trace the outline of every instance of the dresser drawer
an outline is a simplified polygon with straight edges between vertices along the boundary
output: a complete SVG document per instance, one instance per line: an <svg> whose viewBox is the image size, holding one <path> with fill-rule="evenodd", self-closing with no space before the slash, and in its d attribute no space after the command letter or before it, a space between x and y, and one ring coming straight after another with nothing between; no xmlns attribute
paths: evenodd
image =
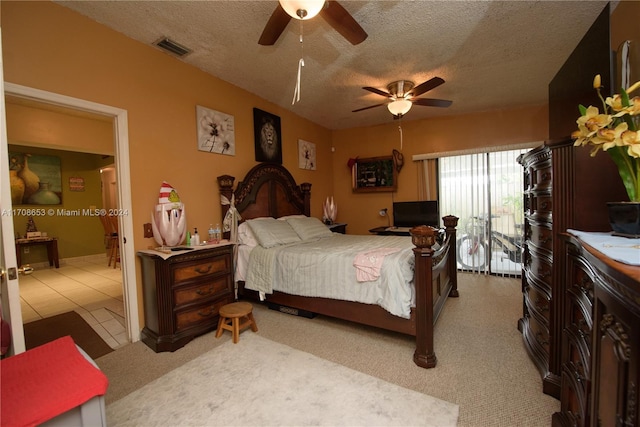
<svg viewBox="0 0 640 427"><path fill-rule="evenodd" d="M550 189L552 185L552 169L551 165L544 167L531 171L532 179L532 188L535 190L543 190Z"/></svg>
<svg viewBox="0 0 640 427"><path fill-rule="evenodd" d="M229 255L225 254L201 260L197 260L187 264L183 264L173 270L173 274L174 284L178 284L187 281L212 275L230 273L231 260Z"/></svg>
<svg viewBox="0 0 640 427"><path fill-rule="evenodd" d="M533 316L529 316L528 320L530 329L528 332L530 335L530 341L538 347L542 349L544 353L548 357L550 349L550 336L548 326L543 324L537 317Z"/></svg>
<svg viewBox="0 0 640 427"><path fill-rule="evenodd" d="M176 332L204 323L213 325L213 321L217 318L220 308L226 304L233 302L233 298L229 297L208 304L204 304L187 310L176 312L175 317L175 325Z"/></svg>
<svg viewBox="0 0 640 427"><path fill-rule="evenodd" d="M549 316L550 308L550 298L543 292L535 286L531 285L527 285L525 289L524 296L525 294L525 302L530 311L535 311L539 317L544 318L548 324L550 315Z"/></svg>
<svg viewBox="0 0 640 427"><path fill-rule="evenodd" d="M549 251L551 254L553 247L553 234L552 230L548 227L533 223L530 223L530 242L537 247Z"/></svg>
<svg viewBox="0 0 640 427"><path fill-rule="evenodd" d="M586 384L586 380L590 377L590 370L591 350L588 344L589 339L585 339L583 332L572 326L563 331L565 340L564 341L565 363L570 363L571 368L573 371L573 376L581 381L581 383Z"/></svg>
<svg viewBox="0 0 640 427"><path fill-rule="evenodd" d="M540 255L534 246L532 251L530 247L531 259L530 271L534 279L538 281L543 283L548 289L551 289L552 273L552 264L550 260L545 257Z"/></svg>
<svg viewBox="0 0 640 427"><path fill-rule="evenodd" d="M552 198L550 194L539 194L531 197L530 204L530 213L535 216L540 216L547 217L551 218L552 208Z"/></svg>
<svg viewBox="0 0 640 427"><path fill-rule="evenodd" d="M576 378L574 368L569 364L564 364L562 370L561 410L565 417L574 421L571 425L578 426L588 426L586 418L587 414L587 396L585 391L585 385L582 384L580 379Z"/></svg>
<svg viewBox="0 0 640 427"><path fill-rule="evenodd" d="M221 276L196 285L190 286L177 287L173 289L174 299L174 303L176 306L180 306L191 303L196 303L204 300L221 296L232 291L231 281L229 276Z"/></svg>

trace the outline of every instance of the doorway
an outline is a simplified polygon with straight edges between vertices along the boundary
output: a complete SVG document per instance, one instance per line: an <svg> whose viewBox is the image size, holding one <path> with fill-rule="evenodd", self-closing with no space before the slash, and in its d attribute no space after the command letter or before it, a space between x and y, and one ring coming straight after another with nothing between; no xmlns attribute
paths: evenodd
<svg viewBox="0 0 640 427"><path fill-rule="evenodd" d="M115 152L117 192L118 206L124 211L131 212L131 195L128 183L130 182L128 148L127 111L121 109L66 96L9 83L4 83L4 94L65 109L65 108L90 114L96 114L112 118ZM119 238L121 255L122 281L122 289L127 338L131 342L138 341L140 333L135 275L135 262L132 217L128 215L118 217L121 234ZM18 353L24 351L24 342L23 331L13 327L14 342L16 347L14 351ZM20 297L18 286L14 292L3 293L2 297L12 306L19 306ZM22 322L22 316L14 310L9 314L12 325ZM7 239L4 239L5 251L15 249L7 247ZM2 141L3 145L8 142Z"/></svg>

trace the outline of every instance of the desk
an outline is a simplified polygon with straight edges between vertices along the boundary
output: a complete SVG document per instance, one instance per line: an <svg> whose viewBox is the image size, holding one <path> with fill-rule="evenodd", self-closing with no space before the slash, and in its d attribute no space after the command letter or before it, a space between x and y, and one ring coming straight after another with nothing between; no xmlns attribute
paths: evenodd
<svg viewBox="0 0 640 427"><path fill-rule="evenodd" d="M15 243L16 247L17 263L19 267L23 264L21 262L22 248L25 247L37 245L46 245L47 253L50 267L55 265L55 268L59 268L59 259L57 243L57 238L35 238L33 239L17 239Z"/></svg>
<svg viewBox="0 0 640 427"><path fill-rule="evenodd" d="M370 229L369 232L373 234L382 235L388 235L405 236L409 236L410 234L409 232L404 230L398 229L399 230L389 229L391 227L375 227L377 228Z"/></svg>

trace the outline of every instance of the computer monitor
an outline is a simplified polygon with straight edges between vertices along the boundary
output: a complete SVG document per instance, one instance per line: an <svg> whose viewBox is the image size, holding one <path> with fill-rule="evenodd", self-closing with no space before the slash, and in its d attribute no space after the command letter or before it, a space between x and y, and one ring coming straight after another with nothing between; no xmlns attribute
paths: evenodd
<svg viewBox="0 0 640 427"><path fill-rule="evenodd" d="M393 202L393 211L394 227L412 227L420 225L426 225L438 228L440 227L440 219L438 201L434 200L430 201Z"/></svg>

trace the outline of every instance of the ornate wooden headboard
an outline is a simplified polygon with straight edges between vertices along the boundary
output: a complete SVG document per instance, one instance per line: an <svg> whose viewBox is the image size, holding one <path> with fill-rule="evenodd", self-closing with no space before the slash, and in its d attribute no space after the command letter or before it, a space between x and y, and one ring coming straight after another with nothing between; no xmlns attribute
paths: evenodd
<svg viewBox="0 0 640 427"><path fill-rule="evenodd" d="M310 215L310 183L303 183L298 186L289 171L281 165L269 163L261 163L252 168L234 191L233 187L235 178L228 175L222 175L217 178L221 195L224 195L229 201L234 195L235 199L235 206L243 220L269 216L276 218L283 216L298 214ZM229 205L222 205L222 219L226 215Z"/></svg>

